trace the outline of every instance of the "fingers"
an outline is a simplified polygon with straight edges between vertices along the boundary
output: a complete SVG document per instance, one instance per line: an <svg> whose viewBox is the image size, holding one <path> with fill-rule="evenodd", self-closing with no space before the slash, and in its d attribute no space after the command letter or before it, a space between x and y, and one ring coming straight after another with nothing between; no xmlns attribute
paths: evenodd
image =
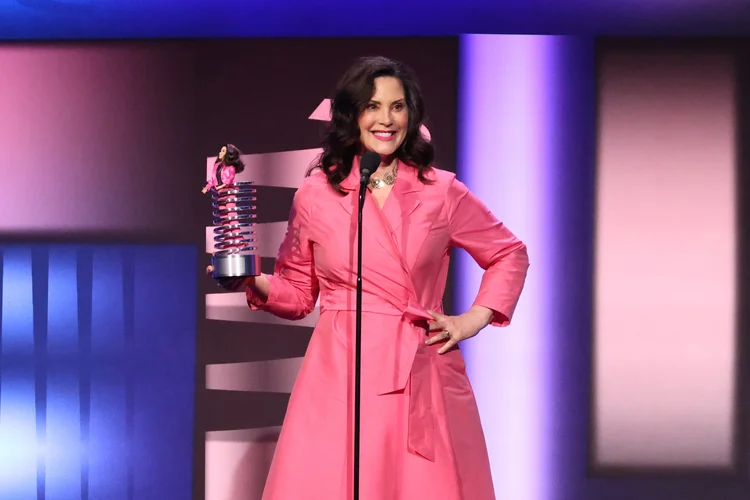
<svg viewBox="0 0 750 500"><path fill-rule="evenodd" d="M437 321L445 318L446 316L440 314L430 310L430 311L427 312Z"/></svg>
<svg viewBox="0 0 750 500"><path fill-rule="evenodd" d="M427 311L436 321L429 323L429 331L445 330L447 326L445 320L446 316L441 315L432 311Z"/></svg>
<svg viewBox="0 0 750 500"><path fill-rule="evenodd" d="M216 281L218 285L226 290L231 291L237 291L241 289L245 284L245 280L242 278L221 278Z"/></svg>
<svg viewBox="0 0 750 500"><path fill-rule="evenodd" d="M437 342L446 340L450 339L450 333L446 330L442 330L441 332L426 340L426 344L431 345Z"/></svg>
<svg viewBox="0 0 750 500"><path fill-rule="evenodd" d="M432 331L445 330L446 326L443 321L436 321L438 322L433 322L429 323L429 331Z"/></svg>
<svg viewBox="0 0 750 500"><path fill-rule="evenodd" d="M443 354L454 347L458 342L457 340L453 338L449 338L449 340L438 350L438 354Z"/></svg>
<svg viewBox="0 0 750 500"><path fill-rule="evenodd" d="M208 265L206 268L206 274L212 274L214 270L214 267L212 265Z"/></svg>

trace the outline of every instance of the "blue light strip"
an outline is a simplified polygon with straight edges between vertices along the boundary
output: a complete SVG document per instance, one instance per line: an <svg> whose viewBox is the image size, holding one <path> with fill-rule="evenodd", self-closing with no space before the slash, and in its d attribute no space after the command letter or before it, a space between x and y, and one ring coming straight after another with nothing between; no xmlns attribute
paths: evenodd
<svg viewBox="0 0 750 500"><path fill-rule="evenodd" d="M35 368L32 293L32 261L30 248L6 247L3 251L2 300L2 344L0 356L0 461L0 498L11 498L15 500L37 500L37 442L35 388Z"/></svg>
<svg viewBox="0 0 750 500"><path fill-rule="evenodd" d="M47 371L46 440L44 445L46 494L46 500L66 500L80 497L82 445L80 431L79 371L83 368L79 365L79 335L77 289L77 254L73 247L58 247L50 251L49 256L47 327Z"/></svg>
<svg viewBox="0 0 750 500"><path fill-rule="evenodd" d="M91 500L102 498L114 500L128 500L128 449L126 422L126 375L128 368L124 328L123 265L122 250L118 248L96 248L93 253L91 293L91 354L92 360L90 386L90 417L88 446L89 466L88 494Z"/></svg>

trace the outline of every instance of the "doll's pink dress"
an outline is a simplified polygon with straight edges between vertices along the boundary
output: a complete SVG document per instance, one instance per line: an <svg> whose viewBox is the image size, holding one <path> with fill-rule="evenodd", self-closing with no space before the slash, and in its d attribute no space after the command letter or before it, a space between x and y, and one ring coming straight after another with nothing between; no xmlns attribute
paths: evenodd
<svg viewBox="0 0 750 500"><path fill-rule="evenodd" d="M233 184L235 179L236 173L235 167L230 165L223 165L221 161L217 161L213 167L211 176L205 187L207 189L216 189L218 186L223 185L227 186ZM235 238L239 237L240 229L231 229L224 232L225 237ZM238 244L228 244L225 249L242 249L248 246L245 242ZM228 209L236 207L236 203L227 203L223 205ZM220 165L222 167L219 176L221 181L220 184L217 180L217 171ZM229 216L235 215L230 212Z"/></svg>

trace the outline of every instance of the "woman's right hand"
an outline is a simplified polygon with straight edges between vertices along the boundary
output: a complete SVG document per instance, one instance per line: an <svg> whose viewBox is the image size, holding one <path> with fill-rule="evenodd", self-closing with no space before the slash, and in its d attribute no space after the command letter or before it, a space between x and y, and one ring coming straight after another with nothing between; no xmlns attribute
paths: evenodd
<svg viewBox="0 0 750 500"><path fill-rule="evenodd" d="M215 280L219 286L229 291L239 291L252 283L255 278L251 276L249 277L225 278L215 278ZM214 268L211 264L206 267L206 275L212 275Z"/></svg>

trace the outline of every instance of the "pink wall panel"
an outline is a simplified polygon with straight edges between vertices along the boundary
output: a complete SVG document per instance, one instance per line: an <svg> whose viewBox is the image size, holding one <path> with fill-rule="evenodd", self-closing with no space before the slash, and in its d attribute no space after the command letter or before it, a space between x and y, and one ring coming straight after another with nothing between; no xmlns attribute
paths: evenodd
<svg viewBox="0 0 750 500"><path fill-rule="evenodd" d="M60 44L56 45L0 45L0 173L3 189L0 199L0 232L31 234L117 232L121 234L159 235L164 238L192 241L191 230L183 221L198 219L200 162L188 163L191 151L193 110L183 96L193 93L193 62L185 49L170 45L117 45Z"/></svg>
<svg viewBox="0 0 750 500"><path fill-rule="evenodd" d="M612 52L604 57L601 68L596 236L595 241L595 306L594 391L595 459L597 466L632 467L682 467L723 468L732 465L732 435L734 428L736 279L735 190L735 96L733 59L720 53L642 53Z"/></svg>

